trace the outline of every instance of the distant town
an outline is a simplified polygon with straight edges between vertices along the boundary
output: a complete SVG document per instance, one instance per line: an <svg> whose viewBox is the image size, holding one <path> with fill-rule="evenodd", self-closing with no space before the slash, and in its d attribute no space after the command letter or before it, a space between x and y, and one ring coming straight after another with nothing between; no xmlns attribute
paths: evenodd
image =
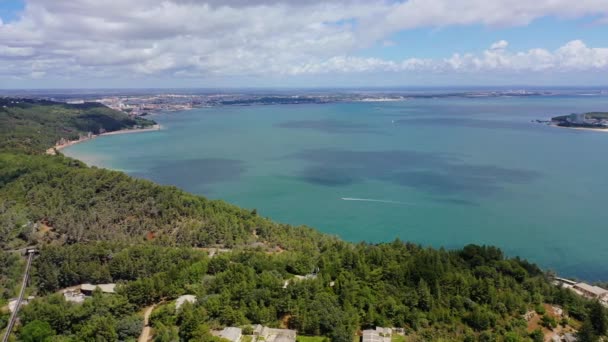
<svg viewBox="0 0 608 342"><path fill-rule="evenodd" d="M158 112L190 110L194 108L224 106L230 105L235 106L264 105L305 104L320 104L340 102L379 102L402 101L417 98L464 97L532 96L536 96L546 94L541 92L532 92L524 90L509 90L505 91L494 91L451 93L436 93L415 94L404 92L376 92L330 93L315 93L281 94L269 93L251 94L247 93L223 94L161 94L132 96L116 96L104 97L93 100L111 108L132 115L145 115ZM82 103L89 100L78 98L65 100L69 103Z"/></svg>
<svg viewBox="0 0 608 342"><path fill-rule="evenodd" d="M320 104L340 102L378 102L403 101L419 98L434 98L457 97L473 98L554 95L555 91L536 90L532 91L519 89L513 90L480 90L470 91L436 90L416 91L412 90L390 91L371 90L367 91L343 90L329 91L292 91L270 92L255 91L231 92L150 90L128 90L66 91L62 93L44 93L44 91L26 92L13 91L10 95L18 97L43 99L74 104L81 104L87 102L97 102L133 116L141 116L161 112L189 110L195 108L223 106L274 105L283 104Z"/></svg>

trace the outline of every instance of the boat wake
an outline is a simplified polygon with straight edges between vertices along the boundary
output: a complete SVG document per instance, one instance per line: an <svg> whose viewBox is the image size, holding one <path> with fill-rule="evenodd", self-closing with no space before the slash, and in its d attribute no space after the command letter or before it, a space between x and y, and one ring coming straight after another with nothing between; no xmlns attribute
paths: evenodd
<svg viewBox="0 0 608 342"><path fill-rule="evenodd" d="M402 202L389 200L375 199L363 198L359 198L343 197L342 200L347 201L353 201L370 202L381 203L392 204L407 205L411 205L411 203Z"/></svg>

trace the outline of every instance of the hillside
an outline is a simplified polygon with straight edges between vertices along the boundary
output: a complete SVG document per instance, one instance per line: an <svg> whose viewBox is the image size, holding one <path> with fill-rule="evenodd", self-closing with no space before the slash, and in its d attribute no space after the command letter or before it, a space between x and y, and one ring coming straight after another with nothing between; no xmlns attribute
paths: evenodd
<svg viewBox="0 0 608 342"><path fill-rule="evenodd" d="M255 212L238 208L221 201L213 201L186 193L174 187L160 186L149 181L136 179L119 172L89 167L78 161L61 156L52 156L0 153L0 229L4 230L0 236L0 248L13 248L30 243L53 241L72 243L108 240L139 242L149 240L162 245L176 245L197 247L210 246L230 247L262 242L269 246L294 247L293 241L287 235L300 239L294 246L303 248L302 241L320 241L328 238L312 230L304 228L294 229L260 217ZM46 229L44 235L36 234L43 223Z"/></svg>
<svg viewBox="0 0 608 342"><path fill-rule="evenodd" d="M155 125L153 121L137 117L133 118L123 113L111 109L101 104L96 103L70 104L41 100L10 98L0 98L0 150L18 151L32 153L41 152L51 147L62 138L70 140L78 139L80 135L85 135L90 132L96 135L100 130L108 132L131 128L135 126L144 127Z"/></svg>
<svg viewBox="0 0 608 342"><path fill-rule="evenodd" d="M338 342L351 342L359 330L377 326L402 328L405 341L535 341L543 338L541 330L530 330L523 314L535 311L544 318L543 302L562 306L569 318L558 323L567 328L586 322L592 334L604 333L597 323L606 320L606 311L566 290L554 287L538 267L524 260L507 257L496 247L468 245L458 250L431 249L400 241L378 244L348 243L305 227L291 227L259 216L255 210L242 209L220 201L213 201L177 189L130 177L120 172L88 167L79 161L59 155L51 156L41 154L65 129L83 132L75 122L90 109L65 109L56 103L34 102L9 111L27 119L16 119L12 113L2 126L6 152L0 154L0 248L6 251L33 244L40 247L40 254L34 262L33 281L27 293L39 297L22 309L14 339L28 341L134 341L142 327L141 308L158 303L150 318L156 341L218 341L209 331L227 326L245 327L255 324L296 329L299 335L320 336ZM2 252L0 259L0 305L15 294L20 260L14 253ZM83 283L112 283L118 283L116 294L95 293L81 304L66 302L58 290ZM194 294L199 300L176 311L174 299L183 294ZM125 118L112 113L119 121L92 120L110 129L108 122L124 122ZM41 119L42 113L52 113L61 124ZM207 250L222 247L224 253L210 257ZM0 312L0 330L6 323L7 315ZM553 329L554 318L546 316L548 330ZM95 106L92 112L108 112ZM10 135L13 130L24 133Z"/></svg>

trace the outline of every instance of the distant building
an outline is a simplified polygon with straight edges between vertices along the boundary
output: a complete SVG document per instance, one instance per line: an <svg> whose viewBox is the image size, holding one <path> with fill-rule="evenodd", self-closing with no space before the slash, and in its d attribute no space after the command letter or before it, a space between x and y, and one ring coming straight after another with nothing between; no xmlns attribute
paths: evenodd
<svg viewBox="0 0 608 342"><path fill-rule="evenodd" d="M390 328L376 327L376 331L383 337L391 337L392 333L392 329Z"/></svg>
<svg viewBox="0 0 608 342"><path fill-rule="evenodd" d="M363 330L362 335L361 342L383 342L383 339L381 338L379 333L375 330Z"/></svg>
<svg viewBox="0 0 608 342"><path fill-rule="evenodd" d="M80 286L80 292L85 295L89 296L98 288L104 293L115 293L115 288L116 284L99 284L95 285L89 284L83 284L81 285Z"/></svg>
<svg viewBox="0 0 608 342"><path fill-rule="evenodd" d="M555 286L559 286L565 288L572 288L575 284L576 286L577 282L566 278L555 277L553 283Z"/></svg>
<svg viewBox="0 0 608 342"><path fill-rule="evenodd" d="M600 287L591 285L586 283L573 281L565 278L555 277L553 283L555 285L563 288L567 288L573 291L579 295L591 299L598 299L604 306L608 307L608 290L604 289Z"/></svg>
<svg viewBox="0 0 608 342"><path fill-rule="evenodd" d="M369 329L362 332L362 336L361 341L364 342L391 342L392 330L391 328L376 327L374 330Z"/></svg>
<svg viewBox="0 0 608 342"><path fill-rule="evenodd" d="M253 334L257 337L261 337L267 342L296 342L296 330L281 329L277 329L265 327L258 324L258 325L254 326L254 330Z"/></svg>
<svg viewBox="0 0 608 342"><path fill-rule="evenodd" d="M64 299L69 302L76 303L83 303L86 297L84 294L79 291L75 290L67 290L63 291Z"/></svg>
<svg viewBox="0 0 608 342"><path fill-rule="evenodd" d="M241 328L233 327L226 327L217 335L220 337L226 339L233 342L238 342L241 340L242 334L242 330Z"/></svg>
<svg viewBox="0 0 608 342"><path fill-rule="evenodd" d="M571 288L574 290L578 292L582 295L588 298L593 299L600 299L607 295L608 294L608 290L595 286L587 284L588 283L577 283Z"/></svg>

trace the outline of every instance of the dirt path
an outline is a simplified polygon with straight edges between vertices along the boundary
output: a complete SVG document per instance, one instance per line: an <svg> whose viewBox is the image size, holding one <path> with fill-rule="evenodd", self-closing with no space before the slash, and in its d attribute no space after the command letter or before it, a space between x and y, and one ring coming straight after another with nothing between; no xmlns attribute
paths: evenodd
<svg viewBox="0 0 608 342"><path fill-rule="evenodd" d="M144 315L144 328L143 328L139 338L138 337L138 342L148 342L151 336L150 337L151 328L149 325L149 318L152 312L156 305L157 304L145 308Z"/></svg>

